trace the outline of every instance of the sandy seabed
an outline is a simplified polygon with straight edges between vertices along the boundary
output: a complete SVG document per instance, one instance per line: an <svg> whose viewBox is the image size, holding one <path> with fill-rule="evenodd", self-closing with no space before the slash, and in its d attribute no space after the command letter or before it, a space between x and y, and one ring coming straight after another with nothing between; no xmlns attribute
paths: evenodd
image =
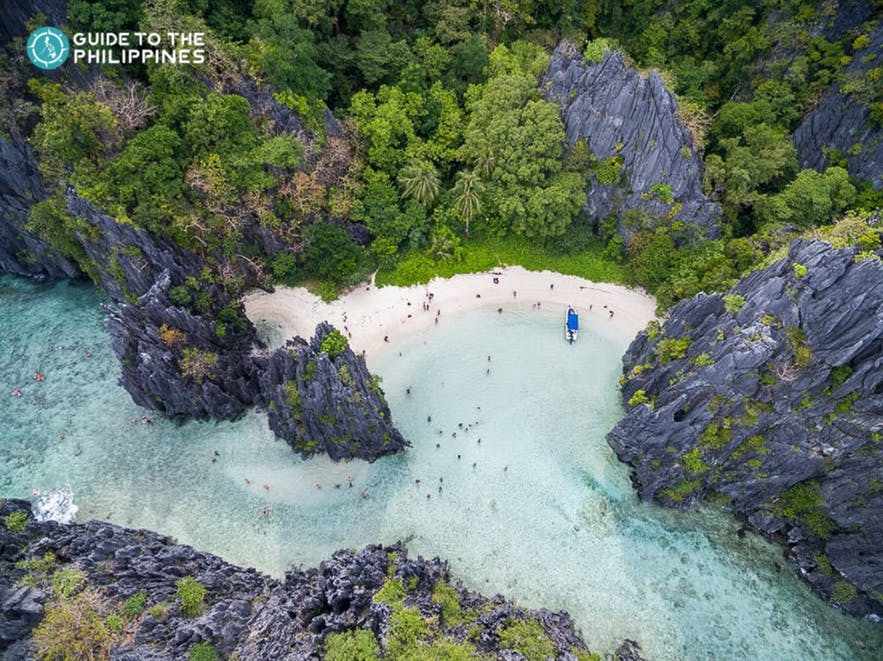
<svg viewBox="0 0 883 661"><path fill-rule="evenodd" d="M390 286L378 287L365 282L328 304L304 288L277 287L273 294L257 290L244 298L246 314L252 321L263 320L277 323L284 337L313 337L317 323L327 321L347 335L354 350L370 355L408 334L429 332L449 319L477 309L497 309L501 314L517 309L560 310L563 325L567 306L573 306L580 315L581 325L604 324L630 338L635 336L655 315L656 300L644 292L613 284L597 283L580 278L547 271L528 271L521 267L508 267L491 272L457 275L451 278L436 278L426 284L407 287Z"/></svg>

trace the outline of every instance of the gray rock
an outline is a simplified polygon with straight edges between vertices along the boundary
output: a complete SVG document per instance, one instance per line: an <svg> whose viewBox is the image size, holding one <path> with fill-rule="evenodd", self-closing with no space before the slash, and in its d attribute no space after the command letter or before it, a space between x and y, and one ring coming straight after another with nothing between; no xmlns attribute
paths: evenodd
<svg viewBox="0 0 883 661"><path fill-rule="evenodd" d="M641 496L680 508L706 496L721 495L758 530L788 544L791 558L802 576L827 598L837 591L843 609L856 615L883 614L883 379L883 263L873 258L856 262L856 249L835 250L821 241L798 241L791 245L788 257L743 279L726 295L699 295L674 307L660 333L641 333L625 353L622 393L626 403L640 390L654 405L633 405L607 438L619 457L634 467L634 480ZM852 599L844 584L856 589ZM672 350L681 341L681 353Z"/></svg>
<svg viewBox="0 0 883 661"><path fill-rule="evenodd" d="M13 133L8 136L0 135L0 271L39 279L81 276L80 270L75 262L54 252L47 244L25 228L30 207L48 196L38 171L32 150L22 138Z"/></svg>
<svg viewBox="0 0 883 661"><path fill-rule="evenodd" d="M572 44L563 43L554 50L543 84L543 97L560 105L568 142L572 147L581 137L598 160L619 156L623 159L620 182L607 185L592 181L588 194L588 211L592 218L602 220L612 215L621 216L628 209L640 209L656 215L697 224L710 236L716 236L720 207L705 198L701 190L702 162L689 132L677 117L677 101L654 71L645 78L627 65L619 52L608 51L599 64L584 64L581 55ZM672 204L656 199L651 189L655 183L671 186Z"/></svg>
<svg viewBox="0 0 883 661"><path fill-rule="evenodd" d="M298 337L290 341L270 357L261 377L261 404L266 408L271 429L304 456L325 452L334 460L361 458L370 460L402 450L410 445L392 424L390 412L381 389L373 380L362 357L355 355L350 347L333 358L321 350L322 342L334 329L327 322L317 325L315 337L308 343Z"/></svg>
<svg viewBox="0 0 883 661"><path fill-rule="evenodd" d="M847 159L847 171L853 176L870 181L873 187L879 190L883 187L883 127L871 121L869 107L866 101L856 95L841 92L842 85L834 84L827 92L819 103L796 130L793 137L800 167L822 171L830 165L829 150L837 150ZM883 66L883 23L879 23L869 35L870 45L856 53L845 72L846 80L863 77L870 69Z"/></svg>
<svg viewBox="0 0 883 661"><path fill-rule="evenodd" d="M370 631L379 639L391 628L392 607L374 599L390 577L408 587L403 604L438 622L439 634L457 641L472 640L479 652L494 658L522 658L513 651L500 649L499 631L514 618L536 618L555 647L555 659L575 660L573 651L588 652L566 613L518 608L498 594L492 600L465 589L450 578L447 565L439 559L409 558L403 545L368 546L360 551L338 551L315 568L289 571L281 581L227 563L216 556L173 543L170 539L145 530L136 531L94 521L83 524L30 523L24 534L13 536L0 526L0 630L10 634L0 640L0 652L26 649L33 628L43 616L39 590L10 588L25 572L14 565L23 558L38 558L52 550L61 566L74 566L88 575L88 584L102 593L111 604L119 604L143 589L147 595L147 606L167 604L167 611L159 617L145 613L132 620L133 635L122 637L111 655L116 659L139 660L186 659L193 644L206 640L224 659L234 654L243 659L321 659L326 638L331 634L358 628ZM183 617L176 594L179 578L190 575L205 586L205 611L196 617ZM440 580L453 588L463 611L474 610L475 618L468 623L446 621L442 606L431 597ZM27 502L11 500L0 506L0 516L29 507ZM28 613L28 627L2 629L18 613Z"/></svg>

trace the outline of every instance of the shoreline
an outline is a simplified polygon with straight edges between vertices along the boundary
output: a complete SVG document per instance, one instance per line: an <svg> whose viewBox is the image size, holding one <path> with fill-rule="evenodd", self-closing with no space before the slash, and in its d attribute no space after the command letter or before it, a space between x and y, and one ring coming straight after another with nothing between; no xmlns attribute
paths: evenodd
<svg viewBox="0 0 883 661"><path fill-rule="evenodd" d="M279 324L286 340L298 335L307 340L313 336L318 323L326 320L347 336L353 350L370 356L389 347L406 334L429 331L451 317L477 309L502 309L502 315L508 310L538 305L545 310L560 308L562 315L571 304L583 318L583 323L604 323L632 339L655 316L656 300L642 291L630 289L620 285L594 282L581 278L548 271L529 271L518 265L486 272L456 275L450 278L435 278L428 283L406 287L392 286L378 287L371 283L361 283L332 302L325 302L305 288L280 286L272 293L253 291L242 298L246 314L253 323L263 320Z"/></svg>

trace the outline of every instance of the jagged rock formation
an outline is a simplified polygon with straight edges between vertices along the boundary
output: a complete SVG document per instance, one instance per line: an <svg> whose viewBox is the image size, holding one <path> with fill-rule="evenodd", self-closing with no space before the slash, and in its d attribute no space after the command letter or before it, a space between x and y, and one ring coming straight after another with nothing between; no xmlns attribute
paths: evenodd
<svg viewBox="0 0 883 661"><path fill-rule="evenodd" d="M679 508L701 498L723 497L757 529L787 544L800 573L818 590L850 613L883 615L883 273L883 264L873 257L856 262L856 249L835 249L820 241L797 241L791 246L788 257L743 279L727 295L699 295L674 307L663 328L640 334L623 357L625 369L622 392L630 410L607 437L620 458L635 467L634 480L642 497Z"/></svg>
<svg viewBox="0 0 883 661"><path fill-rule="evenodd" d="M38 171L32 150L20 136L13 133L8 136L0 135L0 271L36 278L78 277L81 272L74 261L54 253L47 244L25 228L30 207L48 196Z"/></svg>
<svg viewBox="0 0 883 661"><path fill-rule="evenodd" d="M325 345L334 337L345 343L343 336L326 322L317 326L315 335L309 343L300 338L291 340L271 356L261 378L261 403L267 410L271 429L290 444L294 450L304 455L325 452L334 460L361 458L370 460L399 451L410 445L391 423L391 415L382 391L372 378L362 357L355 355L349 345L340 350Z"/></svg>
<svg viewBox="0 0 883 661"><path fill-rule="evenodd" d="M116 307L105 306L107 325L111 335L112 345L121 365L120 383L138 405L174 416L220 419L235 419L254 403L258 396L258 368L251 355L263 348L250 323L242 314L244 328L225 330L220 336L218 322L196 315L184 308L172 305L168 299L169 276L165 271L151 289L134 304L122 304Z"/></svg>
<svg viewBox="0 0 883 661"><path fill-rule="evenodd" d="M118 222L69 190L67 196L68 210L84 229L77 232L77 239L86 254L91 276L116 305L105 307L113 347L121 363L121 384L139 405L173 415L220 419L236 418L255 402L258 387L257 368L250 356L263 347L252 325L221 285L200 281L199 290L206 312L214 312L230 305L232 323L225 324L211 317L169 302L170 285L184 283L190 275L197 278L207 263L199 254L180 248L141 229Z"/></svg>
<svg viewBox="0 0 883 661"><path fill-rule="evenodd" d="M289 571L281 581L229 564L215 556L173 543L170 539L147 531L135 531L96 521L80 524L39 523L31 519L22 532L15 533L0 525L0 653L6 658L29 658L33 630L62 600L69 605L78 593L99 594L99 618L84 633L104 625L106 615L129 613L121 619L122 631L110 633L109 648L114 659L185 659L196 644L210 644L224 659L235 653L244 660L321 659L326 640L335 632L363 630L384 649L405 639L399 634L405 621L426 627L419 650L432 654L432 646L457 644L500 659L523 658L513 649L502 649L500 633L512 621L534 621L558 660L577 661L577 653L588 655L567 614L520 609L500 596L488 599L452 583L446 564L438 559L408 559L406 550L399 544L390 547L370 546L360 552L340 551L314 569ZM185 617L176 585L184 576L196 579L205 589L204 608ZM83 571L87 581L62 598L54 592L52 577L58 569ZM27 501L7 501L0 506L0 517L31 510ZM138 607L122 609L120 605L143 589L146 597ZM639 659L633 643L622 647L630 659Z"/></svg>
<svg viewBox="0 0 883 661"><path fill-rule="evenodd" d="M822 171L831 164L831 151L836 150L841 158L845 158L847 171L853 176L870 181L875 189L883 189L883 125L872 120L867 95L879 94L880 81L869 77L869 72L883 66L883 21L869 35L869 44L855 54L846 70L845 83L833 86L796 130L793 138L798 154L800 168L811 168ZM861 92L849 93L850 89L863 80L865 89Z"/></svg>
<svg viewBox="0 0 883 661"><path fill-rule="evenodd" d="M584 139L592 154L599 160L610 159L609 164L618 174L617 181L607 182L604 177L595 177L588 194L588 211L593 218L602 220L630 209L642 209L655 215L698 224L706 228L710 235L716 235L720 207L706 199L701 190L702 162L689 132L678 119L676 102L657 73L650 72L646 79L627 65L619 52L608 51L597 65L584 64L581 55L572 44L563 43L554 50L543 84L543 97L560 105L569 144L573 146L580 139Z"/></svg>

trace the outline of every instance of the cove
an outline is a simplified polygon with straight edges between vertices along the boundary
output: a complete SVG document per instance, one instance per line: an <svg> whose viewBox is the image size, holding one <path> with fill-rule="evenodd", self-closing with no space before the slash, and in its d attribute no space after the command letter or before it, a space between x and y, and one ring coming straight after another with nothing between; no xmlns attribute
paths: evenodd
<svg viewBox="0 0 883 661"><path fill-rule="evenodd" d="M0 494L29 498L33 490L71 486L83 520L97 518L128 526L153 529L241 564L279 575L290 565L314 565L338 548L405 539L412 553L447 558L455 575L486 595L500 591L526 605L568 610L593 649L609 650L624 637L638 639L648 657L660 659L751 658L804 659L879 658L883 645L881 627L842 616L817 598L791 574L778 548L750 534L740 538L731 517L706 509L680 513L639 502L604 436L622 412L616 387L621 356L630 338L618 337L600 322L588 324L573 347L563 342L560 316L551 311L477 312L445 322L436 333L404 337L368 363L382 378L396 423L415 446L406 454L372 463L335 464L323 459L302 461L268 431L265 419L255 412L234 423L177 423L159 418L146 425L128 420L152 414L137 407L115 383L117 370L93 290L78 284L41 285L4 277L0 281ZM48 378L38 385L30 376L38 369ZM8 396L18 386L23 397Z"/></svg>

